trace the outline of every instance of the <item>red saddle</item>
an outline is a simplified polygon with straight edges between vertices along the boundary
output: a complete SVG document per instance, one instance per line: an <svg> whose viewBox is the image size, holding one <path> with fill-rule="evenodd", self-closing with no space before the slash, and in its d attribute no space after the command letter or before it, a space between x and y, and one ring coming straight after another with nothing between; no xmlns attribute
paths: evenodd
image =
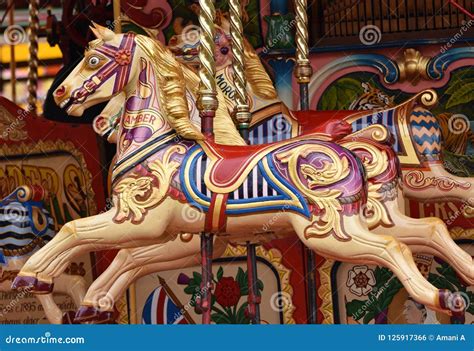
<svg viewBox="0 0 474 351"><path fill-rule="evenodd" d="M357 112L355 111L316 111L311 110L307 111L291 111L299 126L299 134L318 133L322 133L331 135L333 139L331 140L338 140L352 132L352 128L350 124L345 121L344 119Z"/></svg>
<svg viewBox="0 0 474 351"><path fill-rule="evenodd" d="M233 186L237 182L240 177L249 172L253 166L261 158L257 155L266 154L266 150L275 148L275 144L282 144L282 142L267 144L241 146L216 144L212 139L207 139L200 145L204 148L207 155L211 160L209 178L211 185L224 189Z"/></svg>

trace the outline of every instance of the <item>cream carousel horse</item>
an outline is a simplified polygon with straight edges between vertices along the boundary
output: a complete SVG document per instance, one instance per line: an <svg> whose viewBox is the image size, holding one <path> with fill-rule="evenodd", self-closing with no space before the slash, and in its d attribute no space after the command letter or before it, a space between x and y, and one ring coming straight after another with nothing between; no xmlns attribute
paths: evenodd
<svg viewBox="0 0 474 351"><path fill-rule="evenodd" d="M441 149L442 143L440 126L436 119L425 107L432 107L437 101L436 93L431 90L424 91L402 104L391 107L393 100L375 89L364 86L365 93L351 107L365 110L375 107L381 102L388 107L369 111L310 111L303 113L291 111L281 102L253 47L244 38L245 60L249 95L253 112L252 125L262 125L264 120L271 124L270 117L281 113L290 127L284 130L291 136L309 132L330 120L348 122L354 132L373 124L383 124L389 128L395 139L393 145L400 159L403 172L404 194L409 197L423 201L432 201L436 199L454 199L464 203L465 210L469 211L474 200L474 179L454 176L443 168ZM232 57L228 35L230 31L228 20L223 15L218 16L221 26L216 37L216 76L219 86L223 91L229 104L233 104ZM185 27L182 33L170 39L170 48L177 56L178 60L196 67L199 63L198 59L199 35L189 33L196 27ZM460 121L453 120L453 128L457 128Z"/></svg>
<svg viewBox="0 0 474 351"><path fill-rule="evenodd" d="M369 197L368 212L372 215L368 218L369 226L376 233L393 235L409 246L412 251L432 254L445 260L453 266L467 283L472 285L474 281L472 258L455 244L451 238L444 223L436 218L413 219L404 215L398 206L396 186L398 182L398 176L396 160L393 150L383 145L378 145L364 138L363 133L354 133L350 138L339 140L340 144L350 149L363 159L369 177ZM112 265L93 283L86 296L83 306L77 316L80 321L106 320L111 317L114 303L134 280L149 273L168 269L184 264L193 265L199 262L199 256L191 256L174 263L170 262L170 256L166 253L175 251L174 247L182 246L182 242L177 241L164 244L121 251ZM102 114L95 120L95 130L100 134L115 139L118 107L122 106L123 96L118 96L112 100ZM270 81L264 70L255 71L255 65L252 73L253 81ZM188 247L199 247L199 239L190 237ZM263 91L271 91L265 86ZM229 109L233 108L229 99ZM226 245L220 245L223 251ZM255 127L251 134L258 130ZM269 136L263 136L264 141ZM272 89L272 94L277 94ZM357 137L357 142L352 141ZM227 87L233 87L230 83ZM259 61L256 65L261 65ZM324 138L324 134L319 135Z"/></svg>
<svg viewBox="0 0 474 351"><path fill-rule="evenodd" d="M0 201L0 291L5 292L11 291L11 284L18 271L22 268L29 257L40 247L52 239L55 235L53 219L43 205L43 201L46 191L39 185L29 186L25 185L17 188L10 194ZM71 296L76 306L80 306L86 292L86 282L82 276L65 274L63 273L56 278L53 293L67 294ZM54 300L52 293L43 295L37 295L49 322L53 324L70 323L71 319L70 312L63 313ZM0 311L1 317L6 317L8 312L15 306L6 305Z"/></svg>
<svg viewBox="0 0 474 351"><path fill-rule="evenodd" d="M96 26L94 30L98 39L90 43L84 59L55 92L55 102L73 116L80 116L84 109L104 101L123 91L126 96L125 112L120 121L116 159L112 179L113 208L102 214L73 221L65 225L54 239L29 259L14 281L14 288L29 288L39 293L49 292L55 277L62 273L71 259L85 252L118 248L130 248L153 244L164 244L174 240L187 240L181 233L198 234L204 230L223 235L230 242L260 241L291 235L295 232L303 243L323 256L344 261L373 263L388 267L394 272L414 299L432 309L450 313L457 311L464 303L463 299L453 299L453 293L435 288L418 271L409 248L393 237L370 233L360 213L366 202L367 194L362 164L352 153L338 145L303 135L286 141L256 146L234 146L220 145L204 138L190 120L190 110L195 102L191 91L186 91L184 70L169 51L160 44L144 36L129 34L116 34L105 28ZM219 114L226 111L222 106L215 119L216 143L237 134L230 120L226 127ZM267 191L256 198L238 199L233 195L235 191L247 193L265 182ZM269 232L261 225L278 213L281 219ZM190 256L190 251L182 249L169 258L179 260ZM182 211L189 211L200 220L189 222L183 221Z"/></svg>

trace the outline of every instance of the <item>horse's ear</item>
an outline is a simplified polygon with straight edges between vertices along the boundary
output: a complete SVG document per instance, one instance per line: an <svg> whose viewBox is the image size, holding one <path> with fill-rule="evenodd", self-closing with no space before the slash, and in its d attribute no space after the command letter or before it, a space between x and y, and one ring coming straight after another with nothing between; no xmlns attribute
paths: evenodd
<svg viewBox="0 0 474 351"><path fill-rule="evenodd" d="M105 27L99 25L94 22L92 22L92 26L90 26L91 31L92 31L97 38L98 39L100 39L104 41L108 41L113 39L115 35L115 33L111 30Z"/></svg>

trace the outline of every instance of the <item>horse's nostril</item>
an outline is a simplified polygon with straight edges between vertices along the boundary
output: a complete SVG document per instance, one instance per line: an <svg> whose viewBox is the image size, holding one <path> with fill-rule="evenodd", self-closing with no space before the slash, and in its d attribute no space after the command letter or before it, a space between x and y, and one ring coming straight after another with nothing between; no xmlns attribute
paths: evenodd
<svg viewBox="0 0 474 351"><path fill-rule="evenodd" d="M63 85L62 85L56 90L55 94L58 98L59 97L65 94L66 90L65 86Z"/></svg>
<svg viewBox="0 0 474 351"><path fill-rule="evenodd" d="M220 51L223 55L227 55L229 51L229 48L227 47L222 47L220 50Z"/></svg>

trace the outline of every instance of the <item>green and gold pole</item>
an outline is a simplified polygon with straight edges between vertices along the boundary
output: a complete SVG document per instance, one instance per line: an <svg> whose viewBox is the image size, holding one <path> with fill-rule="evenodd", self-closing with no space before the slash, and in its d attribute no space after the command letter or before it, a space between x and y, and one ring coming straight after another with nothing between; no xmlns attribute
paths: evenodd
<svg viewBox="0 0 474 351"><path fill-rule="evenodd" d="M233 59L233 77L235 88L235 101L234 116L238 123L240 134L248 144L249 132L249 128L251 117L247 92L247 83L245 73L244 50L243 28L242 21L242 8L239 0L229 0L230 29ZM248 300L248 314L253 324L260 324L260 310L259 306L261 299L258 292L257 277L256 245L247 241L247 271L249 291Z"/></svg>
<svg viewBox="0 0 474 351"><path fill-rule="evenodd" d="M296 64L294 74L300 87L300 110L309 110L309 84L313 71L309 59L308 34L307 0L295 0L296 22ZM306 265L307 308L308 324L317 324L317 300L315 275L316 265L316 260L315 253L311 250L305 247Z"/></svg>
<svg viewBox="0 0 474 351"><path fill-rule="evenodd" d="M215 34L215 27L214 23L216 14L213 0L199 0L200 9L199 16L199 21L201 28L201 33L199 53L200 64L199 73L200 82L197 103L201 120L201 131L207 137L213 137L213 121L218 105L215 77L215 65L214 52L215 44L214 40ZM202 314L202 324L211 324L212 274L213 234L205 232L201 234L201 256L202 278L200 299L199 303Z"/></svg>

